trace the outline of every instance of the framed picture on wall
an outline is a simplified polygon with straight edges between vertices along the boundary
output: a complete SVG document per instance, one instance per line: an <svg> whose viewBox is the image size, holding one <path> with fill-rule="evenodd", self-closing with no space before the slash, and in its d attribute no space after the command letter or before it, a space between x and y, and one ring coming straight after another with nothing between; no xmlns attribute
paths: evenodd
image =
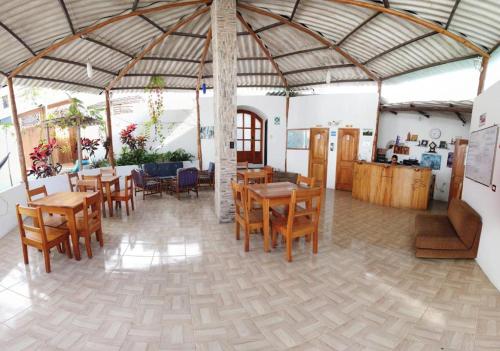
<svg viewBox="0 0 500 351"><path fill-rule="evenodd" d="M301 149L305 150L309 149L309 142L310 130L308 129L288 129L287 132L287 149Z"/></svg>
<svg viewBox="0 0 500 351"><path fill-rule="evenodd" d="M432 169L433 170L440 170L441 168L441 155L433 153L425 153L427 154L422 154L421 159L421 163L419 164L423 167L428 167Z"/></svg>

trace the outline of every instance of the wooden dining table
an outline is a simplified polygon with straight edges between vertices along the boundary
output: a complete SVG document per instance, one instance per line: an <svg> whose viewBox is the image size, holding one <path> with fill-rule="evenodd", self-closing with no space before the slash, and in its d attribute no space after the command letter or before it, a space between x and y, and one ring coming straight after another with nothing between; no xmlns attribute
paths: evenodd
<svg viewBox="0 0 500 351"><path fill-rule="evenodd" d="M31 201L27 204L31 206L41 207L42 211L47 213L64 215L67 220L67 225L70 232L75 259L80 261L81 257L79 247L79 240L76 225L76 220L75 215L83 209L84 197L94 195L96 193L84 192L58 192L36 200Z"/></svg>
<svg viewBox="0 0 500 351"><path fill-rule="evenodd" d="M266 179L268 174L265 170L261 169L238 169L237 172L237 176L239 179L243 179L245 185L248 185L250 179L257 179L255 178L262 179Z"/></svg>
<svg viewBox="0 0 500 351"><path fill-rule="evenodd" d="M119 191L120 189L120 181L119 183L120 178L119 176L107 175L103 175L101 178L101 182L104 188L105 188L106 200L108 205L109 215L111 218L113 215L113 205L111 197L111 187L114 186L114 191Z"/></svg>
<svg viewBox="0 0 500 351"><path fill-rule="evenodd" d="M247 185L249 201L251 203L254 201L261 204L263 213L264 250L266 252L270 252L270 207L273 206L289 204L293 190L306 188L305 187L289 182L275 182L277 183L255 184Z"/></svg>

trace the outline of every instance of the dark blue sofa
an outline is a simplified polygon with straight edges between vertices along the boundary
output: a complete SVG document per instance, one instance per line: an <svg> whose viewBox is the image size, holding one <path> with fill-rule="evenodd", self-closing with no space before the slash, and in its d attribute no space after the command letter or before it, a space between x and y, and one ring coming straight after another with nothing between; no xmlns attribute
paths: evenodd
<svg viewBox="0 0 500 351"><path fill-rule="evenodd" d="M148 163L141 165L141 167L147 175L151 177L162 178L175 178L177 175L177 170L183 168L183 162L167 162L163 163Z"/></svg>

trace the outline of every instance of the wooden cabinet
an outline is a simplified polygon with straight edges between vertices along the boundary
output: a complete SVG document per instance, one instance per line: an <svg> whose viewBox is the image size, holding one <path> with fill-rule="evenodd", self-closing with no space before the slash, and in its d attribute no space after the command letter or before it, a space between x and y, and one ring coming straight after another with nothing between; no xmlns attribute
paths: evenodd
<svg viewBox="0 0 500 351"><path fill-rule="evenodd" d="M400 208L427 209L429 200L429 191L431 184L432 176L432 172L430 168L426 168L405 166L393 166L386 164L359 162L354 164L353 191L353 198L380 205Z"/></svg>

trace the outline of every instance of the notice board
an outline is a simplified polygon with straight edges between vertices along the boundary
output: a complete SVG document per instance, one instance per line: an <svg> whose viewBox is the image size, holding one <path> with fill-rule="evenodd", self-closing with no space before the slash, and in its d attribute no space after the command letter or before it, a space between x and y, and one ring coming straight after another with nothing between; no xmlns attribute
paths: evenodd
<svg viewBox="0 0 500 351"><path fill-rule="evenodd" d="M487 186L491 186L495 160L496 149L498 137L498 127L497 125L479 130L471 133L470 137L466 162L465 176L472 180Z"/></svg>

